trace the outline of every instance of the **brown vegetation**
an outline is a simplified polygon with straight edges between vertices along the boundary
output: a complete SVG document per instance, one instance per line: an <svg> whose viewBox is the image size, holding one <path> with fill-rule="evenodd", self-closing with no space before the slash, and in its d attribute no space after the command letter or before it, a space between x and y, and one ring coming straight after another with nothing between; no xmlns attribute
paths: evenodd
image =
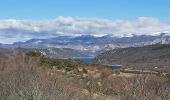
<svg viewBox="0 0 170 100"><path fill-rule="evenodd" d="M67 71L67 70L63 73L64 68L68 68L68 66L58 70L58 67L48 67L50 66L42 63L42 58L40 57L29 56L22 54L8 57L1 57L0 60L0 100L170 100L170 83L168 78L160 76L152 75L135 75L132 77L127 77L129 78L119 76L119 72L112 71L111 69L102 67L82 64L79 67L76 62L71 66L73 69ZM117 75L117 77L113 77L112 74ZM97 77L93 77L97 74L100 75ZM83 77L86 73L87 77Z"/></svg>

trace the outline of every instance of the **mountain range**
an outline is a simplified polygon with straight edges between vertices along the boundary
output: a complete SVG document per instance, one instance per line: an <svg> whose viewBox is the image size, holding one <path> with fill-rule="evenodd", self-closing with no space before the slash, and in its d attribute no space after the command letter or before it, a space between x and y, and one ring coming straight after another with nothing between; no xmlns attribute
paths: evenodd
<svg viewBox="0 0 170 100"><path fill-rule="evenodd" d="M90 56L95 56L105 51L111 50L117 48L121 48L130 47L147 45L156 44L169 44L170 42L170 33L159 33L155 35L135 35L124 37L114 37L110 35L102 36L103 37L98 37L90 35L74 36L75 37L69 36L59 36L54 38L42 39L33 39L23 42L16 42L12 44L0 44L0 47L3 48L16 48L20 46L23 48L37 48L41 49L52 48L68 48L76 50L81 52Z"/></svg>

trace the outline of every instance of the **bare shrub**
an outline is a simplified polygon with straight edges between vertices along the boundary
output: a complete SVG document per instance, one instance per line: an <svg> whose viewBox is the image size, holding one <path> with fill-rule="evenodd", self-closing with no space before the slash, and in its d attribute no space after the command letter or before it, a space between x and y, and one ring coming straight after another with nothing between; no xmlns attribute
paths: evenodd
<svg viewBox="0 0 170 100"><path fill-rule="evenodd" d="M165 77L147 74L145 75L139 75L130 78L118 77L110 78L109 76L114 73L108 69L102 68L95 73L102 73L100 77L94 78L93 76L83 79L78 78L80 77L72 77L72 79L67 76L60 73L50 68L42 66L39 57L29 57L23 54L14 56L6 57L0 57L0 100L105 100L108 95L113 96L108 99L110 100L114 100L113 97L120 97L121 100L170 100L170 84L169 79ZM83 90L88 90L85 94ZM85 83L89 82L88 85ZM88 70L87 73L88 75Z"/></svg>
<svg viewBox="0 0 170 100"><path fill-rule="evenodd" d="M149 75L141 75L131 78L117 78L113 80L112 85L112 86L118 95L121 95L122 99L125 100L156 100L152 98L157 98L157 100L169 100L170 98L170 94L169 96L170 90L170 84L167 80L166 78L157 76L155 75L151 75L147 74Z"/></svg>
<svg viewBox="0 0 170 100"><path fill-rule="evenodd" d="M71 100L69 99L78 100L86 100L87 96L85 94L81 93L79 88L76 88L74 84L69 80L68 80L62 75L55 73L57 75L50 75L48 74L52 72L50 71L52 70L41 67L40 66L38 58L28 58L24 55L20 55L20 56L11 57L7 59L4 59L5 62L2 61L1 63L6 63L2 66L5 69L0 71L0 100Z"/></svg>

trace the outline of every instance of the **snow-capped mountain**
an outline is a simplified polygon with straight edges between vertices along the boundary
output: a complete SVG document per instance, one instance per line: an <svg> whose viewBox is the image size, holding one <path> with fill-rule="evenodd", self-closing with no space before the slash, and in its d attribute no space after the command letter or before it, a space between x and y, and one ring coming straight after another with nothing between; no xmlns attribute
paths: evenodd
<svg viewBox="0 0 170 100"><path fill-rule="evenodd" d="M46 48L50 47L61 48L69 48L82 51L85 52L86 52L96 55L94 54L98 53L116 48L120 48L132 46L138 46L156 44L166 44L170 43L170 34L168 33L158 33L160 34L148 35L133 35L129 37L115 37L108 35L100 37L96 37L91 35L84 35L75 37L67 36L59 36L54 38L46 39L32 39L25 42L17 42L11 45L1 45L1 47L8 47L8 48L21 46L25 48Z"/></svg>

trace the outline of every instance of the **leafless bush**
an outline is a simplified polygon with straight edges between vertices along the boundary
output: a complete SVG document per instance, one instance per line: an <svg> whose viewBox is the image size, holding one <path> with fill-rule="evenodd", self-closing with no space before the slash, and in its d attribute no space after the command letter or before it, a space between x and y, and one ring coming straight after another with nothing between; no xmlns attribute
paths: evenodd
<svg viewBox="0 0 170 100"><path fill-rule="evenodd" d="M48 69L40 67L39 61L38 58L30 58L23 55L19 55L19 56L1 59L1 63L4 63L1 65L1 69L4 69L0 71L0 100L71 100L69 99L78 100L85 100L89 97L88 96L80 92L81 91L78 87L77 89L73 83L68 80L62 75L61 75L54 73L57 75L49 75L49 73L52 73Z"/></svg>
<svg viewBox="0 0 170 100"><path fill-rule="evenodd" d="M122 99L125 100L169 100L170 98L170 84L167 80L166 78L157 76L155 75L141 75L131 78L120 78L120 77L113 80L112 85L112 86L114 89L118 94L119 95L121 95Z"/></svg>

